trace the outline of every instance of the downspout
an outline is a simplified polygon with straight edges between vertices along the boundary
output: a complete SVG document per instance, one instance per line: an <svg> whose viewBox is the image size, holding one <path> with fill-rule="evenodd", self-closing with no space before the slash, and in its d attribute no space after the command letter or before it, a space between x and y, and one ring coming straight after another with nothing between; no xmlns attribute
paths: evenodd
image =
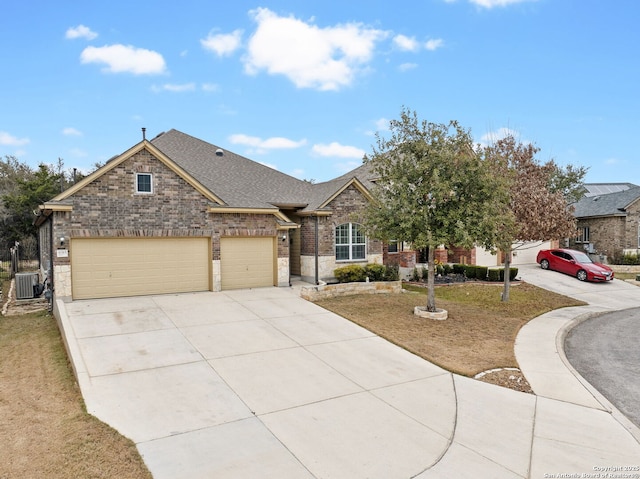
<svg viewBox="0 0 640 479"><path fill-rule="evenodd" d="M319 260L318 254L319 242L319 217L316 213L315 230L315 284L318 285L319 283L319 268L318 264Z"/></svg>

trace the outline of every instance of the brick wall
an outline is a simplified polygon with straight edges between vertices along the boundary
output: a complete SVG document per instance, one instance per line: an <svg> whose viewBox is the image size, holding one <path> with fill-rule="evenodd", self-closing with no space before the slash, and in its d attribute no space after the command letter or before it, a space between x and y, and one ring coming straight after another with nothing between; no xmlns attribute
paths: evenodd
<svg viewBox="0 0 640 479"><path fill-rule="evenodd" d="M625 225L625 230L624 249L637 249L639 246L638 242L640 211L640 201L636 201L627 208L627 215Z"/></svg>
<svg viewBox="0 0 640 479"><path fill-rule="evenodd" d="M585 227L589 227L590 241L594 246L598 254L605 255L611 257L622 252L626 242L625 237L625 229L626 217L609 217L605 218L580 219L577 224L578 228ZM583 247L582 243L576 244L575 239L571 237L569 246L582 251Z"/></svg>
<svg viewBox="0 0 640 479"><path fill-rule="evenodd" d="M64 236L68 246L70 237L118 237L203 236L212 237L212 253L214 261L220 258L219 237L224 236L275 236L284 233L277 230L277 223L274 215L242 214L237 213L209 214L206 209L215 205L147 151L143 150L84 187L69 198L73 206L72 212L54 212L54 241ZM135 194L135 176L136 172L152 173L153 194ZM288 242L278 241L278 257L288 257ZM69 264L69 258L58 258L54 256L54 264Z"/></svg>

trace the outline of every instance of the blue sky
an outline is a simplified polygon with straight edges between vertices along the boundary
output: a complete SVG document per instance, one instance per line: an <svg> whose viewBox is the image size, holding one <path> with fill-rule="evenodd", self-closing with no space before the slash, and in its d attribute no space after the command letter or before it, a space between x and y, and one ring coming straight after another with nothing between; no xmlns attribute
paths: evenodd
<svg viewBox="0 0 640 479"><path fill-rule="evenodd" d="M371 151L376 131L384 132L389 119L397 118L403 106L416 111L421 119L439 123L455 120L470 130L478 143L509 131L541 148L539 159L589 167L587 182L640 182L638 151L640 103L640 4L631 1L569 0L423 0L387 2L353 1L163 1L25 1L0 2L0 156L13 155L33 166L63 158L66 167L87 171L141 141L141 127L147 128L147 139L172 127L300 178L325 181L360 165L363 154Z"/></svg>

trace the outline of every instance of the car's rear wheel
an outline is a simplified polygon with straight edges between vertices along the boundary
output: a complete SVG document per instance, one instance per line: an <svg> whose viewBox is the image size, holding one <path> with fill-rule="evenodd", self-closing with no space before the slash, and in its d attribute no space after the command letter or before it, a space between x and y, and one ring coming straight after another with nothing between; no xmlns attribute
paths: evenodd
<svg viewBox="0 0 640 479"><path fill-rule="evenodd" d="M584 270L579 270L576 275L577 279L581 281L586 281L587 277L587 272Z"/></svg>
<svg viewBox="0 0 640 479"><path fill-rule="evenodd" d="M549 268L549 261L545 259L544 259L540 261L540 265L543 270L548 270Z"/></svg>

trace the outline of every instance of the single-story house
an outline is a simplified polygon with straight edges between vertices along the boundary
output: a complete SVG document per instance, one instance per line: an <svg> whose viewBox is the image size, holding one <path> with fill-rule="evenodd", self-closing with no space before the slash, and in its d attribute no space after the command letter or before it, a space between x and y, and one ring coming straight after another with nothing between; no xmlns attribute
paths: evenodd
<svg viewBox="0 0 640 479"><path fill-rule="evenodd" d="M592 254L609 258L618 257L624 254L640 254L640 186L630 183L595 183L585 185L587 192L584 197L574 204L575 208L574 214L577 220L578 234L576 238L569 239L569 246L576 249L583 249Z"/></svg>
<svg viewBox="0 0 640 479"><path fill-rule="evenodd" d="M369 200L371 182L357 170L330 181L316 184L300 180L176 130L170 130L150 140L143 140L41 206L38 218L42 270L52 283L56 296L77 299L289 285L291 276L299 276L308 282L331 279L335 268L345 264L382 263L384 247L380 241L367 238L358 221L358 213Z"/></svg>

